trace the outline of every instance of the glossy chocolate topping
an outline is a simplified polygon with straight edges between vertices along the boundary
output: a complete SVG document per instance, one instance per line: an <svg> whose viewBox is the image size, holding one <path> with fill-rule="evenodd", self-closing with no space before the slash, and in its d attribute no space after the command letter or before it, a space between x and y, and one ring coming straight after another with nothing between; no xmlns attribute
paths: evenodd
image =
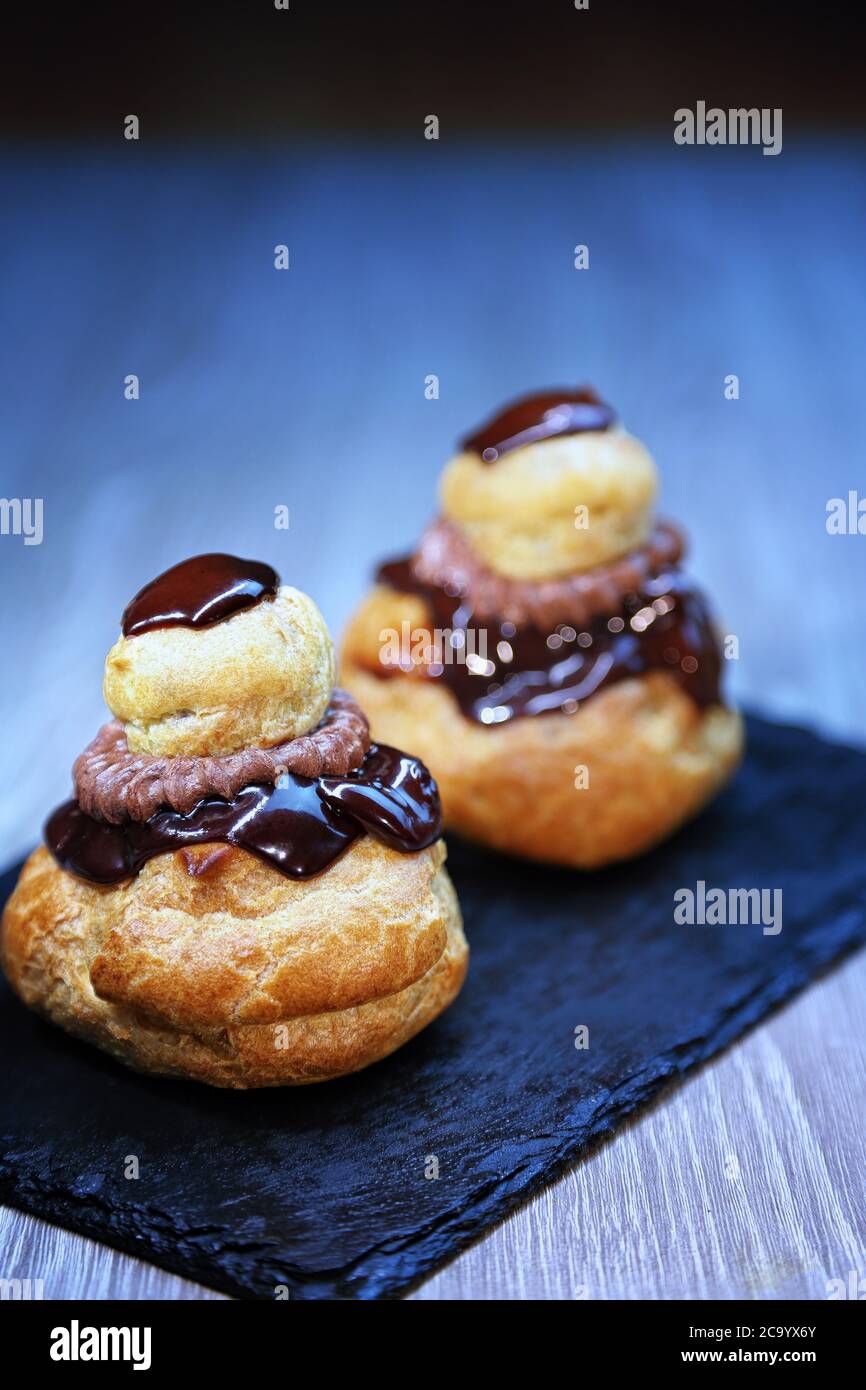
<svg viewBox="0 0 866 1390"><path fill-rule="evenodd" d="M548 438L590 431L606 431L615 421L615 413L589 386L575 390L549 391L524 397L506 407L477 431L464 439L461 445L462 451L478 453L484 462L493 463L502 454Z"/></svg>
<svg viewBox="0 0 866 1390"><path fill-rule="evenodd" d="M130 637L155 629L176 626L199 628L221 621L277 593L280 581L276 572L266 564L219 553L212 553L190 558L174 566L144 586L126 607L122 619L123 636Z"/></svg>
<svg viewBox="0 0 866 1390"><path fill-rule="evenodd" d="M254 782L229 801L215 796L204 799L187 815L163 808L145 821L112 825L87 815L74 799L54 811L45 828L46 844L62 868L97 884L115 884L135 874L154 856L202 844L223 843L249 851L290 878L308 878L322 871L365 832L403 854L421 851L441 835L441 813L437 787L423 763L389 746L373 744L360 767L344 775L311 779L287 773L275 787Z"/></svg>
<svg viewBox="0 0 866 1390"><path fill-rule="evenodd" d="M505 619L477 621L467 595L420 581L411 558L383 565L377 579L402 592L419 594L428 604L435 627L443 636L437 650L442 658L428 665L427 674L443 681L457 700L465 716L489 726L518 717L552 712L575 713L580 703L611 683L654 670L668 671L701 708L718 702L721 666L718 642L705 600L686 575L674 565L646 577L634 591L615 596L606 615L599 615L586 625L562 622L550 629L530 623L520 627ZM378 666L378 675L395 674L402 668Z"/></svg>
<svg viewBox="0 0 866 1390"><path fill-rule="evenodd" d="M206 796L217 796L229 801L252 782L274 783L285 770L309 778L344 774L360 765L370 746L368 722L357 704L345 691L334 690L326 713L315 731L268 748L249 747L221 756L160 756L130 752L123 724L116 719L105 725L72 766L77 802L86 814L117 825L127 819L145 821L162 807L188 814Z"/></svg>

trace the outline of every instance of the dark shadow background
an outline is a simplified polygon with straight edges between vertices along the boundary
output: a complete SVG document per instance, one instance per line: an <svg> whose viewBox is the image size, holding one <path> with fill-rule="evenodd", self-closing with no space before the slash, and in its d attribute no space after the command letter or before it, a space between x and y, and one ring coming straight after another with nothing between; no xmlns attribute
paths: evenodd
<svg viewBox="0 0 866 1390"><path fill-rule="evenodd" d="M119 115L135 111L151 135L208 137L220 142L251 138L281 141L298 136L407 135L427 112L437 112L452 135L477 133L612 132L668 126L676 107L703 99L713 106L784 106L786 122L821 127L864 123L866 87L862 79L862 21L859 5L752 0L712 5L692 0L590 0L589 10L576 12L571 0L373 3L345 0L290 0L289 11L276 11L271 0L252 3L103 4L46 3L14 17L5 35L0 115L6 136L40 139L109 138Z"/></svg>

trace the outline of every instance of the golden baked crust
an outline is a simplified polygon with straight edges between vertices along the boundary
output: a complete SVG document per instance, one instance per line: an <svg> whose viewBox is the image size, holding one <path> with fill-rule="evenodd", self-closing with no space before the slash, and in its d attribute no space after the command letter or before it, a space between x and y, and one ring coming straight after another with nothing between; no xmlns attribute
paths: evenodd
<svg viewBox="0 0 866 1390"><path fill-rule="evenodd" d="M440 497L445 516L459 526L484 564L496 572L517 579L544 580L585 570L617 558L642 545L650 530L657 483L655 464L643 444L620 428L552 438L504 454L493 464L487 464L475 453L460 453L447 464L440 481ZM576 526L576 507L588 507L588 525Z"/></svg>
<svg viewBox="0 0 866 1390"><path fill-rule="evenodd" d="M468 954L456 897L444 865L444 843L405 856L364 835L323 873L309 880L290 880L243 850L215 844L156 857L135 878L112 888L88 884L61 869L43 846L29 858L3 916L1 960L19 997L70 1032L97 1045L138 1070L236 1088L309 1083L355 1071L389 1054L417 1033L454 999L464 980Z"/></svg>
<svg viewBox="0 0 866 1390"><path fill-rule="evenodd" d="M718 705L703 712L668 673L656 672L610 685L587 700L576 714L542 714L487 728L465 717L448 688L415 669L409 674L376 675L381 631L407 621L420 628L430 621L423 600L377 587L351 621L343 643L341 681L365 708L374 738L400 746L410 746L431 770L439 786L446 826L496 848L533 859L586 869L625 859L651 847L696 813L730 777L742 753L742 724L736 711ZM577 768L587 768L589 786L577 789Z"/></svg>
<svg viewBox="0 0 866 1390"><path fill-rule="evenodd" d="M330 636L319 609L306 594L284 585L273 599L263 601L223 621L198 629L176 626L118 639L106 658L103 696L115 716L125 722L129 750L167 756L225 754L247 746L267 747L309 732L318 725L328 704L334 684L334 654Z"/></svg>

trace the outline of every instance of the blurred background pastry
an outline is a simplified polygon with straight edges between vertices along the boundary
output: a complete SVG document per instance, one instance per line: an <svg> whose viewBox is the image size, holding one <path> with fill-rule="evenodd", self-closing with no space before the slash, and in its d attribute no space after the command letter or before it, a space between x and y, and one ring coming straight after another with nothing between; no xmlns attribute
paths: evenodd
<svg viewBox="0 0 866 1390"><path fill-rule="evenodd" d="M621 427L613 410L590 388L545 392L519 399L469 435L443 472L440 489L442 516L428 527L411 557L381 565L376 584L348 625L343 646L341 679L367 710L375 737L412 743L437 776L448 826L499 849L554 863L591 868L647 850L701 808L728 779L742 754L742 721L721 695L723 651L707 602L681 567L686 542L677 526L655 518L656 469L647 449Z"/></svg>
<svg viewBox="0 0 866 1390"><path fill-rule="evenodd" d="M422 762L391 747L371 744L367 720L353 698L333 688L334 658L328 630L312 599L283 585L270 567L224 555L204 555L175 566L136 595L123 615L123 634L106 658L105 695L114 716L74 763L75 797L49 816L43 845L28 860L3 917L2 956L6 975L24 1002L136 1069L233 1087L306 1083L354 1071L392 1052L430 1022L459 993L468 953L456 897L445 868L438 789Z"/></svg>

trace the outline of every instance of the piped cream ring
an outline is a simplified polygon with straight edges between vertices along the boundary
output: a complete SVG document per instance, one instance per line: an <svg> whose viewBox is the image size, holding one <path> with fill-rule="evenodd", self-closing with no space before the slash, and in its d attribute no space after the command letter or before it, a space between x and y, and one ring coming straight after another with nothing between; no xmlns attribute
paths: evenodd
<svg viewBox="0 0 866 1390"><path fill-rule="evenodd" d="M502 455L490 465L473 453L460 453L447 464L440 483L440 496L445 516L459 525L481 559L492 569L511 578L540 580L577 572L611 561L643 544L649 533L658 480L653 460L641 442L620 428L553 438Z"/></svg>
<svg viewBox="0 0 866 1390"><path fill-rule="evenodd" d="M226 754L248 746L266 747L307 733L319 724L330 698L336 676L332 642L320 610L306 594L284 585L273 599L265 600L223 621L201 629L173 626L118 640L105 659L104 697L113 714L125 723L129 750L168 756Z"/></svg>

